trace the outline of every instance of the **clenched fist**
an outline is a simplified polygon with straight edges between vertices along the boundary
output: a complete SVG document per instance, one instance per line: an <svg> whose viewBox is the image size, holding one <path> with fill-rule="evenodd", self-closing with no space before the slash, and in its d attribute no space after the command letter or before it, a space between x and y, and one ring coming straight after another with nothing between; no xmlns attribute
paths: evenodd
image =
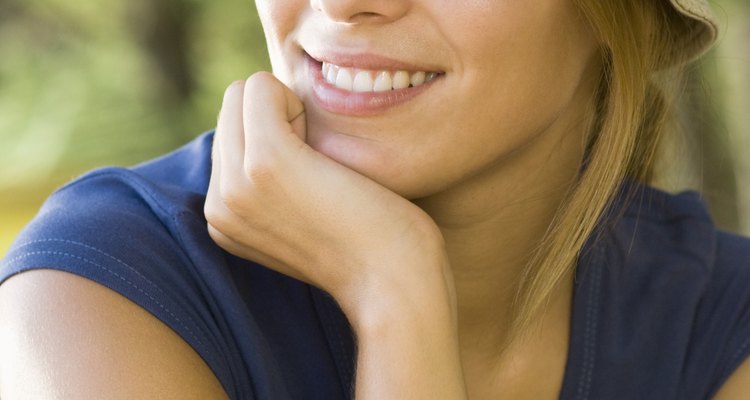
<svg viewBox="0 0 750 400"><path fill-rule="evenodd" d="M258 262L268 267L321 288L333 295L353 322L374 303L396 303L407 300L410 292L431 293L445 300L437 303L450 306L453 288L441 233L427 214L410 202L384 187L316 151L305 143L305 121L304 106L294 93L272 75L264 72L252 76L245 82L235 82L226 91L214 140L212 173L205 208L210 236L224 249L240 257Z"/></svg>

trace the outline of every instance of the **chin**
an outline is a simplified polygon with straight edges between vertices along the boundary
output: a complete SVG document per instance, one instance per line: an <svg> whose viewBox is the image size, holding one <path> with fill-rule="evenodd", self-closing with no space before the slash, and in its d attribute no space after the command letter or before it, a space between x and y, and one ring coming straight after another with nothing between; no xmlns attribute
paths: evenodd
<svg viewBox="0 0 750 400"><path fill-rule="evenodd" d="M389 142L376 140L320 129L308 129L307 136L307 143L315 150L342 165L370 179L405 198L412 199L426 196L431 192L425 184L429 179L425 176L420 176L420 172L424 173L426 169L418 168L409 162L404 162L403 153L398 152L398 149Z"/></svg>

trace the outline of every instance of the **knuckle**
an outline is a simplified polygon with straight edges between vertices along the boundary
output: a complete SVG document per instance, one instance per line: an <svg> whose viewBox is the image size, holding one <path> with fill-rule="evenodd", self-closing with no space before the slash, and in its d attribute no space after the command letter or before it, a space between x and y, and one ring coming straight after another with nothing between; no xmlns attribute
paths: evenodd
<svg viewBox="0 0 750 400"><path fill-rule="evenodd" d="M228 102L234 94L240 92L241 94L244 89L245 83L245 81L239 80L231 83L226 89L224 95L224 103Z"/></svg>
<svg viewBox="0 0 750 400"><path fill-rule="evenodd" d="M207 230L209 235L212 240L218 244L221 244L225 242L225 237L220 231L210 220L207 225Z"/></svg>
<svg viewBox="0 0 750 400"><path fill-rule="evenodd" d="M246 161L244 165L244 173L245 177L253 186L259 190L271 190L278 179L279 168L271 157L264 157L261 159L257 159L250 161Z"/></svg>
<svg viewBox="0 0 750 400"><path fill-rule="evenodd" d="M215 202L219 204L215 206L218 211L213 216L218 226L225 228L226 231L234 231L238 224L246 224L250 221L254 221L263 213L259 209L258 204L262 203L262 197L261 193L253 187L245 185L241 188L229 185L229 187L222 187L221 192Z"/></svg>
<svg viewBox="0 0 750 400"><path fill-rule="evenodd" d="M231 253L234 254L238 253L237 245L224 234L221 230L217 228L213 225L209 223L207 226L209 236L218 246Z"/></svg>
<svg viewBox="0 0 750 400"><path fill-rule="evenodd" d="M234 190L231 188L223 189L220 198L220 207L226 211L216 216L220 218L222 223L228 224L232 217L245 217L252 214L252 210L249 206L252 202L253 197L251 193L246 192L244 193L238 190Z"/></svg>
<svg viewBox="0 0 750 400"><path fill-rule="evenodd" d="M226 215L227 213L226 209L218 202L217 202L215 197L209 196L204 206L204 215L208 223L215 229L220 229L226 225L227 217Z"/></svg>
<svg viewBox="0 0 750 400"><path fill-rule="evenodd" d="M257 91L266 89L271 86L276 82L276 78L270 73L265 71L260 71L253 74L246 80L245 84L245 88L253 93Z"/></svg>
<svg viewBox="0 0 750 400"><path fill-rule="evenodd" d="M237 192L233 192L225 196L222 196L222 203L225 208L229 210L233 213L237 215L245 216L250 213L247 206L248 201L248 197L244 196L240 196Z"/></svg>

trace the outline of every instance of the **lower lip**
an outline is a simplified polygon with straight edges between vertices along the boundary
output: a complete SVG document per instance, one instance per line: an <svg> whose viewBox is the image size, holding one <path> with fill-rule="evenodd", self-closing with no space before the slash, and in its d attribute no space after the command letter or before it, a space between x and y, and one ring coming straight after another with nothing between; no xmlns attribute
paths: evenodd
<svg viewBox="0 0 750 400"><path fill-rule="evenodd" d="M323 78L321 63L307 56L309 75L312 79L313 97L316 103L330 113L354 116L371 116L381 114L392 108L405 104L431 88L435 83L441 79L442 75L429 82L423 84L419 86L380 92L353 92L340 89L329 83Z"/></svg>

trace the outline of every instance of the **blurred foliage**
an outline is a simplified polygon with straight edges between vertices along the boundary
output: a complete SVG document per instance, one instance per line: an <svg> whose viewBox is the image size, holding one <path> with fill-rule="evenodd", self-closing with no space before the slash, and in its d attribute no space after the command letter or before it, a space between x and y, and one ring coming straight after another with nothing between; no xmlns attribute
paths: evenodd
<svg viewBox="0 0 750 400"><path fill-rule="evenodd" d="M227 84L267 65L261 31L252 2L241 0L214 2L179 0L109 0L105 2L49 0L2 0L0 6L0 146L3 150L3 167L0 171L0 190L58 179L101 164L132 164L170 149L214 125L223 89Z"/></svg>
<svg viewBox="0 0 750 400"><path fill-rule="evenodd" d="M268 68L264 40L253 2L245 0L225 0L218 2L190 0L118 0L96 1L32 0L0 0L0 160L0 255L4 252L14 235L33 214L51 190L86 170L103 165L127 165L139 162L171 150L214 125L224 88L233 80L245 78L254 71Z"/></svg>
<svg viewBox="0 0 750 400"><path fill-rule="evenodd" d="M714 131L720 137L725 137L728 144L728 151L718 155L708 162L715 164L730 164L733 170L736 189L735 206L738 211L736 230L750 235L750 157L747 153L750 149L750 3L746 0L723 0L721 9L726 28L722 38L722 45L716 48L715 56L706 62L712 73L709 77L715 89L711 98L716 101L719 116Z"/></svg>
<svg viewBox="0 0 750 400"><path fill-rule="evenodd" d="M269 67L262 34L252 1L144 0L73 1L55 0L0 0L0 172L0 255L6 249L12 237L54 187L87 170L97 166L133 164L171 150L214 125L224 88L232 81ZM686 125L690 140L689 177L675 176L673 181L705 188L723 227L750 232L750 159L741 149L750 149L748 130L750 102L750 11L746 0L720 0L719 11L730 23L719 48L710 54L693 80L699 82L704 75L714 91L690 91ZM738 197L745 208L737 207Z"/></svg>

